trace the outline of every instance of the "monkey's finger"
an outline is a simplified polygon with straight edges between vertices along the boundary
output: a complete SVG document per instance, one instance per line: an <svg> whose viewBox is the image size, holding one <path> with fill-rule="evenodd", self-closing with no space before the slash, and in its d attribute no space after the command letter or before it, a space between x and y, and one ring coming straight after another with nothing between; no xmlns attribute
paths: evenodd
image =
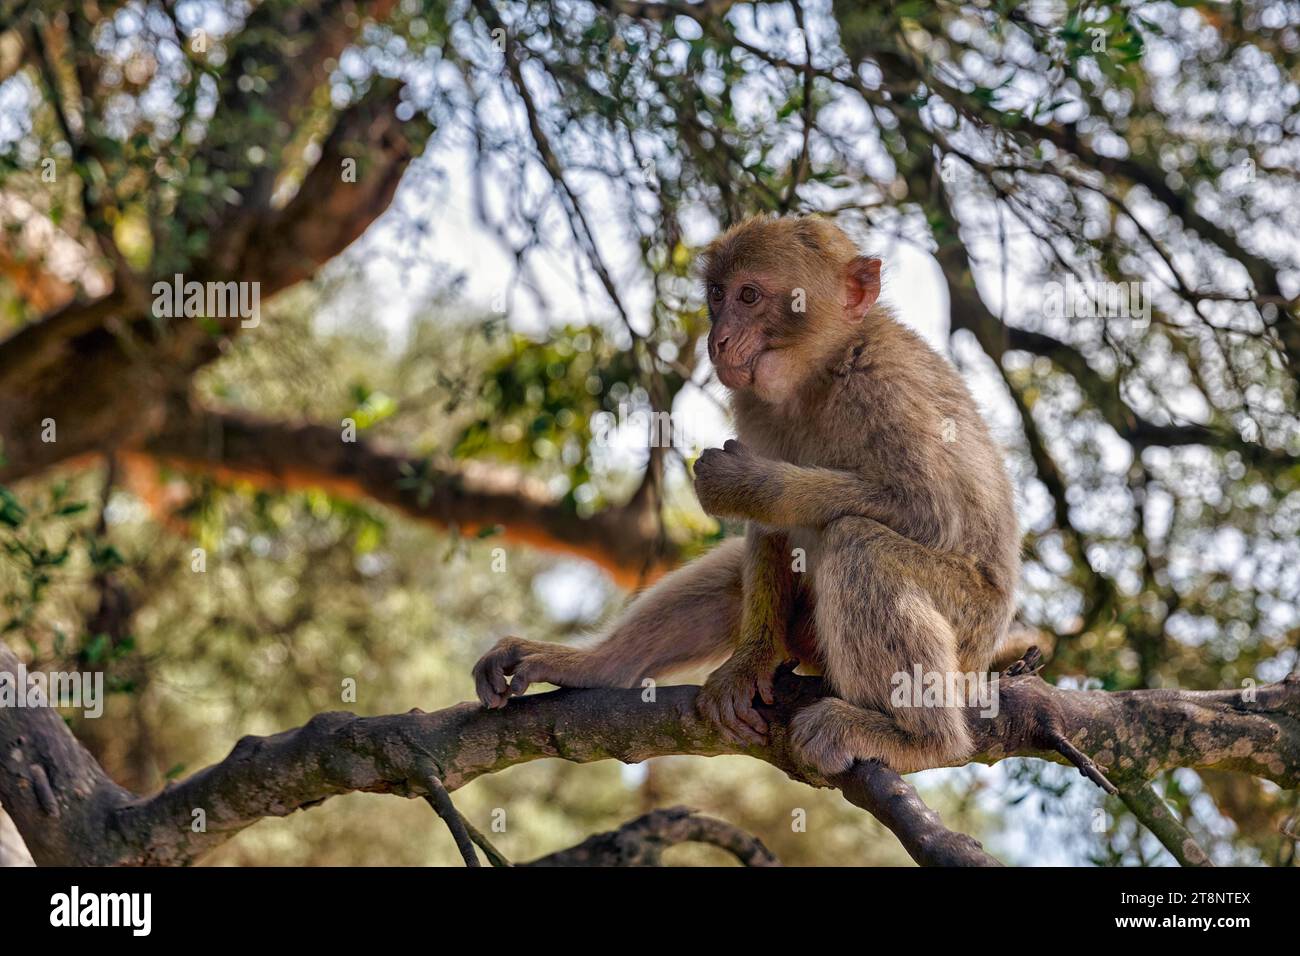
<svg viewBox="0 0 1300 956"><path fill-rule="evenodd" d="M707 722L714 720L714 715L709 698L703 693L698 693L695 702L695 709L698 716Z"/></svg>
<svg viewBox="0 0 1300 956"><path fill-rule="evenodd" d="M753 730L745 725L735 714L731 698L725 695L720 695L706 690L697 697L696 708L700 716L711 725L720 729L725 739L736 745L744 745L763 742L756 739Z"/></svg>
<svg viewBox="0 0 1300 956"><path fill-rule="evenodd" d="M474 675L477 694L483 706L490 708L498 708L505 705L508 696L507 691L508 686L504 677L498 668L493 666L491 662L482 662L474 669Z"/></svg>
<svg viewBox="0 0 1300 956"><path fill-rule="evenodd" d="M750 729L759 736L761 742L766 740L767 730L767 724L765 719L753 706L751 700L738 699L736 703L735 712L738 718Z"/></svg>
<svg viewBox="0 0 1300 956"><path fill-rule="evenodd" d="M744 746L751 743L752 731L745 727L735 718L727 714L725 705L718 725L721 729L724 737L728 742L738 746Z"/></svg>
<svg viewBox="0 0 1300 956"><path fill-rule="evenodd" d="M723 707L723 723L730 731L737 742L745 744L761 744L765 740L763 733L750 724L737 704L737 700L733 699L726 702Z"/></svg>
<svg viewBox="0 0 1300 956"><path fill-rule="evenodd" d="M721 729L725 738L735 742L735 733L725 712L725 702L711 695L702 694L697 700L697 710L702 718L710 725Z"/></svg>
<svg viewBox="0 0 1300 956"><path fill-rule="evenodd" d="M474 680L474 688L478 692L478 696L485 706L489 706L491 701L506 689L506 681L501 674L496 662L500 654L495 650L489 650L484 656L480 657L473 670Z"/></svg>
<svg viewBox="0 0 1300 956"><path fill-rule="evenodd" d="M499 651L496 660L497 665L501 673L507 676L514 674L521 661L522 655L521 651L517 648L512 646Z"/></svg>
<svg viewBox="0 0 1300 956"><path fill-rule="evenodd" d="M774 674L767 674L760 676L757 680L757 691L761 699L765 704L770 706L775 703L774 679Z"/></svg>
<svg viewBox="0 0 1300 956"><path fill-rule="evenodd" d="M705 705L710 721L716 726L722 729L724 735L730 740L734 740L737 732L733 724L733 716L730 711L730 702L724 697L713 697Z"/></svg>
<svg viewBox="0 0 1300 956"><path fill-rule="evenodd" d="M513 697L518 697L523 695L529 688L531 681L528 676L519 670L512 678L509 687L509 695Z"/></svg>

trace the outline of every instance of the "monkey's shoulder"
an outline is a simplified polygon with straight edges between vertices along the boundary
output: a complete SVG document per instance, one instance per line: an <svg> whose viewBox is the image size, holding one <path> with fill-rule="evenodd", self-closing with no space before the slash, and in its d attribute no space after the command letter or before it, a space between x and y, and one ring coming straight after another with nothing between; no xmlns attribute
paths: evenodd
<svg viewBox="0 0 1300 956"><path fill-rule="evenodd" d="M974 401L960 376L947 360L913 336L915 342L886 341L882 343L862 342L846 352L844 358L832 369L826 390L815 410L836 419L856 416L871 430L892 432L899 428L932 431L931 425L949 419L961 421L980 418Z"/></svg>

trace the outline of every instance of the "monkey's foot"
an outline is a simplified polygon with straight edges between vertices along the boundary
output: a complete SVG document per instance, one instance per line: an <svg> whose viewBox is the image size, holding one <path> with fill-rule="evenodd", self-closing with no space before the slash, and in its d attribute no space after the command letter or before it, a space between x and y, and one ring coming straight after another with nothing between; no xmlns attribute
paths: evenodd
<svg viewBox="0 0 1300 956"><path fill-rule="evenodd" d="M699 714L722 730L724 736L733 743L741 745L760 745L766 743L768 727L765 719L756 708L754 702L757 697L770 706L774 701L774 681L778 660L750 659L741 654L736 654L710 675L697 696L696 707Z"/></svg>
<svg viewBox="0 0 1300 956"><path fill-rule="evenodd" d="M513 637L501 638L477 663L473 669L477 695L485 708L503 708L510 697L522 695L532 683L562 683L555 657L564 650L554 646Z"/></svg>
<svg viewBox="0 0 1300 956"><path fill-rule="evenodd" d="M796 759L828 778L848 770L856 760L879 760L900 775L940 766L970 754L971 746L963 711L957 708L922 708L912 714L907 728L902 727L893 717L882 711L856 706L840 698L826 697L796 712L790 723L790 741Z"/></svg>
<svg viewBox="0 0 1300 956"><path fill-rule="evenodd" d="M844 701L829 696L798 711L790 721L790 744L797 760L815 770L822 776L828 778L848 770L858 757L867 758L866 754L857 753L860 742L854 728L856 708Z"/></svg>
<svg viewBox="0 0 1300 956"><path fill-rule="evenodd" d="M1002 672L1001 676L1010 677L1033 672L1042 666L1042 654L1037 646L1030 646L1024 653L1022 657L1012 663Z"/></svg>

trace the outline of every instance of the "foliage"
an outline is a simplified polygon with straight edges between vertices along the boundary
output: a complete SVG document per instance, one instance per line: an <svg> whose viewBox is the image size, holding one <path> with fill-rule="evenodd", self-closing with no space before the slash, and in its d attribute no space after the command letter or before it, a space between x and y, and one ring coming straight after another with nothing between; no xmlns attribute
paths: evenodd
<svg viewBox="0 0 1300 956"><path fill-rule="evenodd" d="M951 291L952 353L1006 446L1020 490L1025 533L1024 616L1058 636L1048 678L1100 687L1220 687L1276 679L1296 667L1300 616L1300 438L1295 369L1300 361L1300 146L1300 19L1293 5L1263 2L799 3L404 0L314 66L313 45L336 29L331 3L130 0L63 12L21 2L0 36L22 37L24 54L0 81L0 331L21 332L61 304L193 269L240 274L234 241L297 196L340 117L400 81L399 115L422 157L409 167L392 214L310 283L281 294L257 331L212 330L213 349L175 374L186 400L284 419L354 420L364 436L425 457L405 479L419 484L441 463L502 463L541 481L577 520L616 506L653 480L660 456L612 454L596 436L599 413L674 410L711 395L701 344L705 316L689 262L717 229L757 211L827 214L886 254L908 245L933 256ZM40 475L0 493L5 631L21 634L34 660L121 655L123 694L103 727L77 728L119 776L142 786L220 755L233 732L270 731L335 705L341 674L360 675L372 712L448 703L468 695L465 668L493 632L527 627L530 637L566 636L573 624L540 595L566 586L549 559L513 551L508 575L486 571L493 542L438 538L377 507L299 491L274 493L163 472L160 496L122 480L95 508L98 474ZM526 821L502 843L533 856L628 817L640 798L611 769L535 766L476 783L465 796L475 812L527 799ZM227 862L450 861L450 846L406 842L426 816L372 818L373 798L353 797L299 820L263 824L219 854ZM1165 861L1119 803L1094 827L1100 799L1054 769L1024 764L1004 776L942 778L954 801L1001 788L1006 812L1060 817L1075 859L1125 863ZM1186 772L1160 784L1219 859L1287 863L1295 850L1277 824L1297 809L1293 793ZM706 774L723 795L761 793L735 822L782 835L793 792L761 768L657 765L640 792L661 804L695 793ZM463 239L438 228L451 202L472 204L475 228L504 251L489 307L437 256ZM425 278L404 343L372 318L367 258L378 254ZM1142 283L1143 316L1050 311L1047 290L1063 283ZM834 840L776 840L790 861L863 861L866 839L836 830ZM677 536L710 536L676 467L658 513ZM130 617L114 636L89 630L107 587L131 593ZM554 304L544 276L559 263L574 297ZM191 547L208 549L211 571L190 571Z"/></svg>

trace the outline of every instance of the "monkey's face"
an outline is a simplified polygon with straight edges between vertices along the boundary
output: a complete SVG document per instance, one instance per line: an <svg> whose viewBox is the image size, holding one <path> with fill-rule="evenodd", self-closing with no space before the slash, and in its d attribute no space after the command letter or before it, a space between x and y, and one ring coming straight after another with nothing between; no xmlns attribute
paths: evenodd
<svg viewBox="0 0 1300 956"><path fill-rule="evenodd" d="M828 276L816 276L817 281L792 285L792 277L772 273L746 270L707 283L706 292L713 324L708 339L708 352L720 379L729 389L750 391L768 403L780 403L789 398L802 380L815 369L821 346L832 336L835 326L843 326L843 308L837 282Z"/></svg>
<svg viewBox="0 0 1300 956"><path fill-rule="evenodd" d="M708 282L706 290L712 325L708 339L708 353L723 384L732 389L746 389L756 386L761 366L771 365L763 358L783 345L781 298L768 277L757 273L743 272L727 278Z"/></svg>
<svg viewBox="0 0 1300 956"><path fill-rule="evenodd" d="M733 390L750 391L768 403L781 403L790 397L802 381L829 362L873 305L879 290L879 261L860 257L850 240L834 225L818 219L755 217L738 224L712 242L703 255L706 300L713 326L708 337L708 353L723 384Z"/></svg>

